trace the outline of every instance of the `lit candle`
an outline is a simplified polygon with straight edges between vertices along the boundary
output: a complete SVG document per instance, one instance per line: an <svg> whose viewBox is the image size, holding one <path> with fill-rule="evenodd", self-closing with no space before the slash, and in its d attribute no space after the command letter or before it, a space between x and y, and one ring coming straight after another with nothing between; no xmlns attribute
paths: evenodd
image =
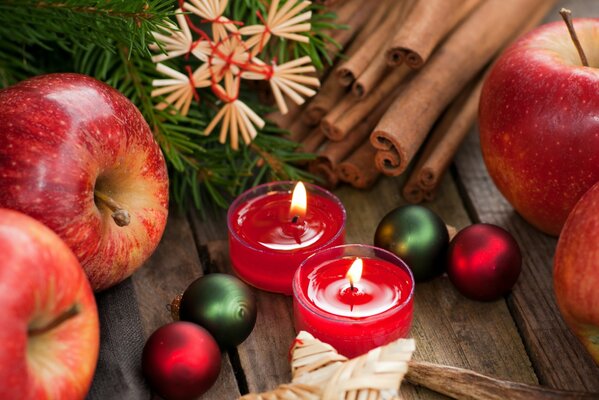
<svg viewBox="0 0 599 400"><path fill-rule="evenodd" d="M329 192L315 185L298 183L294 189L292 182L276 182L262 185L246 191L233 202L228 212L229 250L233 268L237 275L248 283L261 289L291 295L293 276L300 263L316 251L342 244L344 240L346 215L345 210L339 199Z"/></svg>
<svg viewBox="0 0 599 400"><path fill-rule="evenodd" d="M365 245L344 245L327 249L316 253L304 261L296 273L293 281L294 299L294 316L296 331L306 330L322 341L330 344L346 357L354 357L399 338L408 336L412 320L414 283L412 273L403 261L393 254L385 250Z"/></svg>

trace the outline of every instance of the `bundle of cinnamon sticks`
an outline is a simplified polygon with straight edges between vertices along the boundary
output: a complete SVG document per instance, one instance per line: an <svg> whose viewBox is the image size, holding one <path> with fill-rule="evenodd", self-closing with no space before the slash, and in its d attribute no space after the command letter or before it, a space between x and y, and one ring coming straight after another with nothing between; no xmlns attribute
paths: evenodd
<svg viewBox="0 0 599 400"><path fill-rule="evenodd" d="M359 188L366 188L373 184L381 173L394 176L403 174L412 166L411 172L405 181L403 194L409 202L419 202L432 199L460 144L476 119L478 104L486 69L500 52L515 39L538 24L554 4L556 0L383 0L375 2L364 2L360 0L345 0L333 6L341 24L347 24L351 29L331 33L344 47L343 55L324 79L319 93L305 106L293 109L285 116L272 116L279 125L291 131L291 138L301 144L300 150L318 155L308 166L311 172L320 176L327 186L333 187L341 180Z"/></svg>

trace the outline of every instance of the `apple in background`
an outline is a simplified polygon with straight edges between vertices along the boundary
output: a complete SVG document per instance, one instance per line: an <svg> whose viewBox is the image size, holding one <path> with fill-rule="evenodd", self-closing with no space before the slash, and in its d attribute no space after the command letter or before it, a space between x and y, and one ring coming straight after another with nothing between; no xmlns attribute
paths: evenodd
<svg viewBox="0 0 599 400"><path fill-rule="evenodd" d="M568 214L578 200L599 178L599 19L574 19L574 26L591 67L584 67L564 23L560 21L543 25L517 41L499 58L485 82L481 96L479 113L481 146L485 164L497 187L517 211L529 222L540 230L553 235L559 234Z"/></svg>
<svg viewBox="0 0 599 400"><path fill-rule="evenodd" d="M12 210L0 209L0 302L2 306L2 325L0 335L0 399L58 399L71 400L84 398L91 384L98 356L99 346L99 321L94 295L87 279L77 259L63 241L47 227L30 217Z"/></svg>
<svg viewBox="0 0 599 400"><path fill-rule="evenodd" d="M39 220L55 231L74 252L87 274L94 290L98 291L114 285L132 274L154 251L162 235L166 223L168 202L168 177L164 158L147 124L138 110L127 98L111 87L90 77L77 74L51 74L34 78L0 91L0 206L21 211Z"/></svg>
<svg viewBox="0 0 599 400"><path fill-rule="evenodd" d="M597 183L581 198L568 217L559 238L554 261L554 288L558 305L566 323L583 343L599 366L599 240L599 183Z"/></svg>

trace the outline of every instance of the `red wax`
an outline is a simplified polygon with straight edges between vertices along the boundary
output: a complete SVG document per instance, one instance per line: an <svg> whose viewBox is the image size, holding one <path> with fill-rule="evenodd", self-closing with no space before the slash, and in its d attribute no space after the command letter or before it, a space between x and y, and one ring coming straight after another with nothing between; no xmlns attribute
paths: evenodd
<svg viewBox="0 0 599 400"><path fill-rule="evenodd" d="M410 270L402 263L398 264L379 258L362 257L364 265L362 279L351 287L346 274L356 257L344 255L343 257L314 261L309 259L304 263L294 279L294 315L296 331L306 330L322 341L331 344L339 353L349 357L354 357L399 338L408 336L411 324L413 311L413 295L414 283Z"/></svg>
<svg viewBox="0 0 599 400"><path fill-rule="evenodd" d="M300 263L317 250L344 243L345 211L338 199L328 192L313 185L305 184L308 192L306 215L293 223L290 211L293 184L287 182L260 186L240 196L230 208L228 218L230 255L233 267L238 276L250 284L261 289L291 295L293 275Z"/></svg>

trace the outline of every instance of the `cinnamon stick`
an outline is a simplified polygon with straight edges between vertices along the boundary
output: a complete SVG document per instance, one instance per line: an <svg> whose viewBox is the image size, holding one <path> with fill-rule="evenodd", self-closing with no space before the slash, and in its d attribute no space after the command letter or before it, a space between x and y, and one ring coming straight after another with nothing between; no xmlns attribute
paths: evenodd
<svg viewBox="0 0 599 400"><path fill-rule="evenodd" d="M348 95L344 95L337 103L321 120L320 127L329 140L336 141L340 141L346 136L334 128L335 121L337 120L350 110L354 106L360 101L356 97Z"/></svg>
<svg viewBox="0 0 599 400"><path fill-rule="evenodd" d="M366 97L362 99L341 115L329 126L328 134L338 140L345 138L347 134L365 118L383 101L390 98L395 98L402 89L402 83L408 76L411 71L409 67L402 66L392 71L391 74L381 81Z"/></svg>
<svg viewBox="0 0 599 400"><path fill-rule="evenodd" d="M390 72L390 68L388 67L384 51L378 51L373 60L371 60L366 68L356 79L352 87L352 92L356 97L361 98L365 97L376 85L384 76L388 76ZM405 3L396 21L396 26L400 27L405 24L408 16L414 5L418 1L414 0L405 0Z"/></svg>
<svg viewBox="0 0 599 400"><path fill-rule="evenodd" d="M325 142L326 138L319 127L312 130L300 143L300 145L297 150L298 152L311 153L315 152L321 145Z"/></svg>
<svg viewBox="0 0 599 400"><path fill-rule="evenodd" d="M574 392L502 380L484 375L470 370L449 366L439 365L421 361L411 360L405 380L413 384L422 386L456 399L485 400L501 400L505 399L518 400L526 400L530 399L543 400L589 400L599 398L599 393Z"/></svg>
<svg viewBox="0 0 599 400"><path fill-rule="evenodd" d="M480 4L482 0L421 0L413 7L407 19L394 36L385 54L386 62L391 66L396 66L405 61L411 68L418 69L423 65L440 42L451 30Z"/></svg>
<svg viewBox="0 0 599 400"><path fill-rule="evenodd" d="M297 118L288 129L290 133L288 139L294 142L302 142L309 134L313 129L313 128L306 124L301 118Z"/></svg>
<svg viewBox="0 0 599 400"><path fill-rule="evenodd" d="M285 129L289 129L301 113L302 106L292 102L288 105L288 110L287 114L283 114L279 111L272 112L266 115L266 119L270 120L272 122L280 128Z"/></svg>
<svg viewBox="0 0 599 400"><path fill-rule="evenodd" d="M338 164L354 151L366 139L370 133L372 128L365 122L357 127L348 137L346 140L336 142L330 140L325 142L318 151L317 158L309 163L309 171L314 174L322 176L324 180L333 184L335 180L339 180L335 170Z"/></svg>
<svg viewBox="0 0 599 400"><path fill-rule="evenodd" d="M432 125L442 111L465 85L491 58L498 49L509 40L511 36L523 26L530 15L538 8L554 2L556 0L487 0L470 15L454 32L395 100L372 134L370 139L374 147L380 150L395 152L399 158L399 164L377 163L377 167L387 175L399 175L404 171L426 137ZM489 23L499 15L504 19L501 24Z"/></svg>
<svg viewBox="0 0 599 400"><path fill-rule="evenodd" d="M318 163L309 168L310 172L320 178L320 184L326 188L329 189L335 188L339 182L339 177L335 170L327 163Z"/></svg>
<svg viewBox="0 0 599 400"><path fill-rule="evenodd" d="M307 105L302 115L304 122L311 126L319 124L324 115L328 113L340 100L347 92L347 88L339 84L334 74L330 74L325 81L320 90L315 96Z"/></svg>
<svg viewBox="0 0 599 400"><path fill-rule="evenodd" d="M439 185L444 174L448 168L460 145L468 133L476 118L480 96L485 77L490 69L489 67L484 74L469 85L447 110L431 134L423 149L413 173L418 177L418 183L424 191L434 191ZM538 8L530 17L524 28L520 30L511 38L510 43L540 23L545 15L549 10L549 6Z"/></svg>
<svg viewBox="0 0 599 400"><path fill-rule="evenodd" d="M339 163L350 155L367 139L371 132L390 104L391 97L383 102L361 123L342 141L328 141L319 148L317 158L309 163L309 170L314 174L319 175L331 186L337 185L338 175L336 170Z"/></svg>
<svg viewBox="0 0 599 400"><path fill-rule="evenodd" d="M409 176L402 189L402 194L405 200L412 204L417 204L422 203L425 198L425 192L419 184L418 179L418 175L413 172L417 170L415 166L414 170Z"/></svg>
<svg viewBox="0 0 599 400"><path fill-rule="evenodd" d="M310 125L315 125L319 123L324 115L328 113L340 100L347 92L347 88L339 83L334 73L329 75L325 80L318 93L306 107L303 115L304 121ZM384 16L387 10L389 0L384 0L380 2L364 2L360 0L355 0L351 3L357 3L367 9L356 12L362 17L368 17L366 22L353 37L353 41L345 52L348 57L357 52L368 38ZM347 20L348 24L356 23L355 21ZM334 52L339 52L335 47ZM340 42L339 38L335 38ZM353 32L352 28L349 30Z"/></svg>
<svg viewBox="0 0 599 400"><path fill-rule="evenodd" d="M454 101L437 124L427 141L403 189L404 198L410 201L406 193L416 190L413 186L417 186L424 196L425 191L434 191L438 186L444 173L449 166L457 149L476 118L479 97L483 82L482 78L475 84L471 84ZM411 186L407 187L409 182Z"/></svg>
<svg viewBox="0 0 599 400"><path fill-rule="evenodd" d="M378 51L382 51L384 44L402 12L403 8L408 1L404 0L399 4L392 1L379 7L384 7L386 12L382 21L372 32L368 32L368 36L364 42L360 44L359 49L346 60L337 67L335 71L340 83L345 86L349 86L366 68Z"/></svg>
<svg viewBox="0 0 599 400"><path fill-rule="evenodd" d="M424 201L429 202L433 201L435 199L437 192L437 188L436 188L432 190L424 190ZM452 237L451 232L450 234L450 240ZM455 232L454 235L455 237Z"/></svg>
<svg viewBox="0 0 599 400"><path fill-rule="evenodd" d="M355 152L349 157L338 165L337 171L340 180L351 184L354 188L365 189L373 185L376 181L380 174L374 164L374 156L376 151L371 145L368 140L365 140Z"/></svg>
<svg viewBox="0 0 599 400"><path fill-rule="evenodd" d="M361 0L352 0L344 3L335 11L337 16L335 23L345 25L347 25L347 29L336 30L333 32L327 32L337 43L339 47L333 43L328 43L325 49L326 53L330 59L334 58L336 54L346 47L351 40L358 34L368 21L371 16L374 9L377 5L376 2L364 2Z"/></svg>
<svg viewBox="0 0 599 400"><path fill-rule="evenodd" d="M348 0L315 0L316 3L321 4L325 6L330 7L337 5L339 3L343 3L347 1Z"/></svg>

